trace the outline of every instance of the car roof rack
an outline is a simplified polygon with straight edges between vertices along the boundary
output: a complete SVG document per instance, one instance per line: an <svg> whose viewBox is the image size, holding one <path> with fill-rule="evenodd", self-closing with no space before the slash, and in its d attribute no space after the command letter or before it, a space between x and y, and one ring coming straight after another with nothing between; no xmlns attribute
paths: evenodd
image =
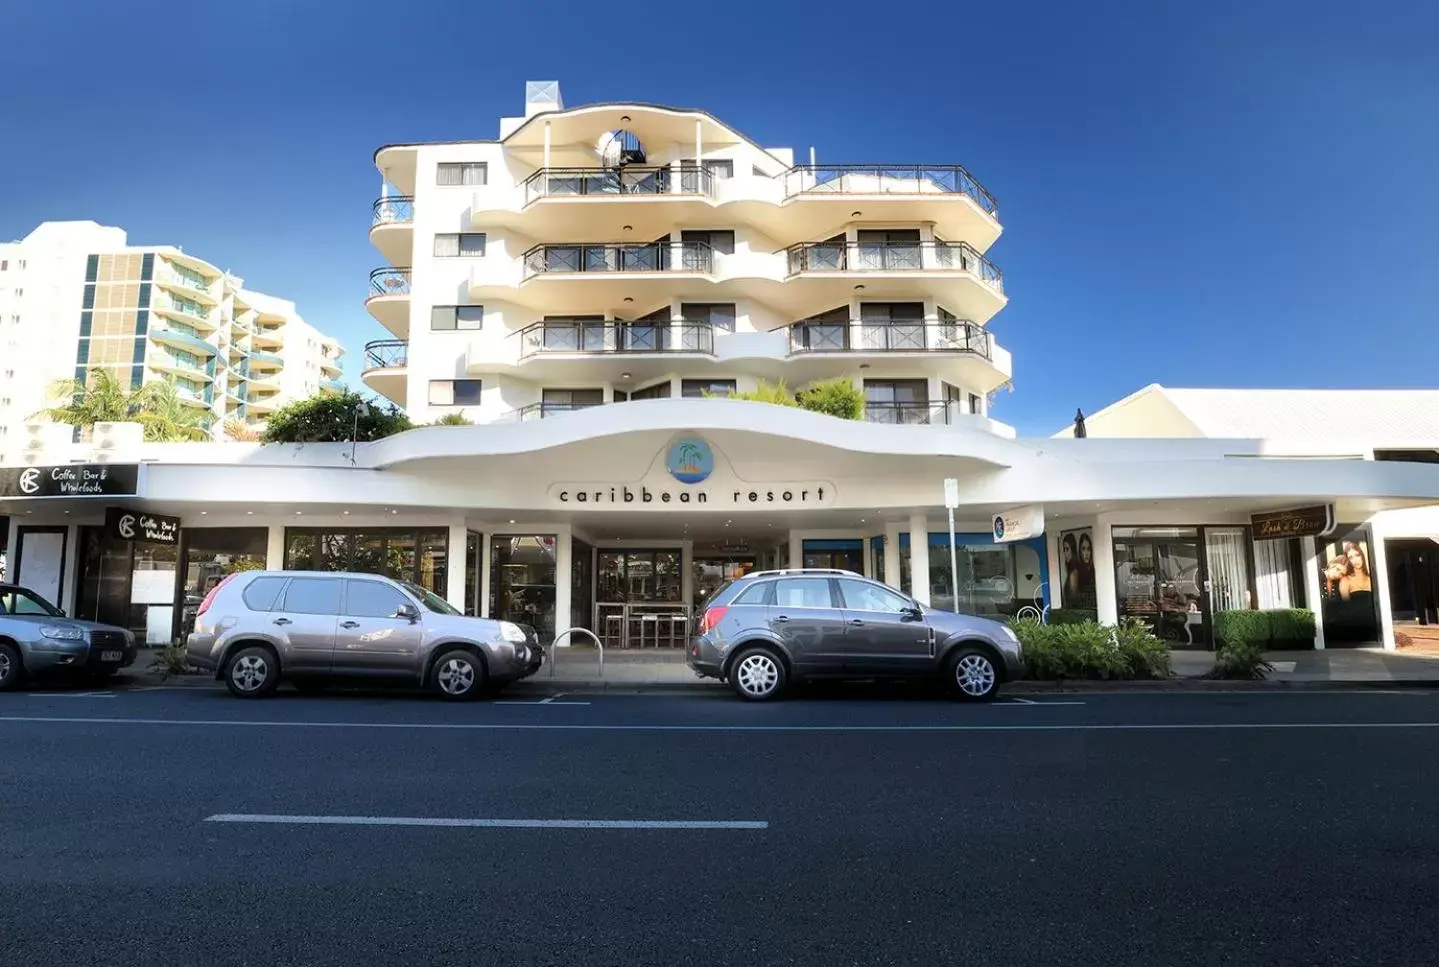
<svg viewBox="0 0 1439 967"><path fill-rule="evenodd" d="M758 577L768 577L790 575L837 575L864 578L862 574L848 569L830 568L787 568L747 572L745 577L749 578Z"/></svg>

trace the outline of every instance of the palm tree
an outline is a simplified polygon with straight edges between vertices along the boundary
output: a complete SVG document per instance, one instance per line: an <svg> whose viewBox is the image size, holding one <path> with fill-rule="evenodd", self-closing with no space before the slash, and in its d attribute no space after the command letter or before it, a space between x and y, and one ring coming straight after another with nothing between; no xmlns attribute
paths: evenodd
<svg viewBox="0 0 1439 967"><path fill-rule="evenodd" d="M172 384L162 381L149 383L134 391L127 391L108 369L95 369L88 374L88 379L60 380L52 388L52 397L58 404L35 413L33 418L44 418L78 427L86 434L92 433L94 424L104 422L137 422L143 425L145 440L155 442L203 440L209 438L204 413L183 403Z"/></svg>

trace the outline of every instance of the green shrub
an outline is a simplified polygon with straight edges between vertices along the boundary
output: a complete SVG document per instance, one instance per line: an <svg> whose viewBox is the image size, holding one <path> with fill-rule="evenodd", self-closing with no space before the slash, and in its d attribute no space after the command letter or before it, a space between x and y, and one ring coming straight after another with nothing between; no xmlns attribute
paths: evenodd
<svg viewBox="0 0 1439 967"><path fill-rule="evenodd" d="M156 649L149 667L151 671L158 673L163 681L172 676L191 674L199 671L188 662L187 650L184 643L176 642L168 646Z"/></svg>
<svg viewBox="0 0 1439 967"><path fill-rule="evenodd" d="M1303 648L1312 647L1316 632L1316 622L1314 613L1307 609L1278 609L1268 612L1270 619L1270 648Z"/></svg>
<svg viewBox="0 0 1439 967"><path fill-rule="evenodd" d="M1230 679L1262 679L1273 667L1264 657L1272 636L1272 612L1245 610L1233 610L1215 613L1213 621L1217 647L1214 677Z"/></svg>
<svg viewBox="0 0 1439 967"><path fill-rule="evenodd" d="M1103 626L1093 621L1046 625L1030 619L1012 621L1011 626L1019 637L1028 677L1041 680L1165 678L1170 674L1168 648L1141 624L1131 622L1118 627Z"/></svg>
<svg viewBox="0 0 1439 967"><path fill-rule="evenodd" d="M797 405L785 381L781 379L776 384L763 380L758 380L755 390L739 391L727 394L727 398L793 407ZM705 390L704 397L709 398L726 398Z"/></svg>
<svg viewBox="0 0 1439 967"><path fill-rule="evenodd" d="M865 409L865 396L848 378L837 378L814 383L795 394L795 400L800 408L849 420L863 420Z"/></svg>
<svg viewBox="0 0 1439 967"><path fill-rule="evenodd" d="M1054 625L1061 624L1071 624L1089 622L1098 622L1098 616L1097 611L1091 609L1069 608L1052 608L1049 613L1049 623Z"/></svg>
<svg viewBox="0 0 1439 967"><path fill-rule="evenodd" d="M358 393L348 392L343 394L323 393L282 406L267 421L261 442L271 443L349 442L353 437L362 442L380 439L413 428L406 415L393 407L383 407L378 404L367 404L369 413L360 413L359 407L367 402Z"/></svg>
<svg viewBox="0 0 1439 967"><path fill-rule="evenodd" d="M1214 677L1226 679L1261 679L1274 668L1265 657L1265 645L1243 640L1220 647L1216 654Z"/></svg>

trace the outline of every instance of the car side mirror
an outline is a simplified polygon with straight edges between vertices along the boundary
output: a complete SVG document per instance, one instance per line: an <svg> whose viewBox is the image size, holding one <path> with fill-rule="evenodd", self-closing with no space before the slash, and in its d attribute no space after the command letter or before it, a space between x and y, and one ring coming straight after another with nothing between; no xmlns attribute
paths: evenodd
<svg viewBox="0 0 1439 967"><path fill-rule="evenodd" d="M413 604L402 604L395 610L395 617L402 618L409 620L412 624L418 622L420 618L419 610Z"/></svg>
<svg viewBox="0 0 1439 967"><path fill-rule="evenodd" d="M919 621L923 619L923 611L917 606L910 606L900 610L902 620L911 621Z"/></svg>

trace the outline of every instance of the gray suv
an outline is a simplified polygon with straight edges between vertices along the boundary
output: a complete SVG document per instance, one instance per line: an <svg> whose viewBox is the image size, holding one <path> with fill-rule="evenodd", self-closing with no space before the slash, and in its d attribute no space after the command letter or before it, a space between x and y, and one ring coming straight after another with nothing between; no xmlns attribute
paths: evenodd
<svg viewBox="0 0 1439 967"><path fill-rule="evenodd" d="M985 700L994 697L1003 682L1022 676L1020 642L1004 622L928 608L888 586L845 570L802 569L754 572L730 582L714 594L698 616L686 661L697 674L728 681L740 697L754 702L776 698L792 680L814 678L939 678L962 699Z"/></svg>
<svg viewBox="0 0 1439 967"><path fill-rule="evenodd" d="M134 636L127 630L118 627L65 617L64 612L34 592L16 585L0 584L0 691L19 688L28 677L54 673L77 673L94 683L106 682L116 671L133 663L137 654Z"/></svg>
<svg viewBox="0 0 1439 967"><path fill-rule="evenodd" d="M200 603L186 647L191 663L216 672L235 696L249 698L271 694L283 677L303 690L315 689L338 677L410 684L432 690L445 699L464 700L533 674L545 659L533 628L508 622L464 616L439 596L419 586L371 574L314 572L252 571L228 575Z"/></svg>

